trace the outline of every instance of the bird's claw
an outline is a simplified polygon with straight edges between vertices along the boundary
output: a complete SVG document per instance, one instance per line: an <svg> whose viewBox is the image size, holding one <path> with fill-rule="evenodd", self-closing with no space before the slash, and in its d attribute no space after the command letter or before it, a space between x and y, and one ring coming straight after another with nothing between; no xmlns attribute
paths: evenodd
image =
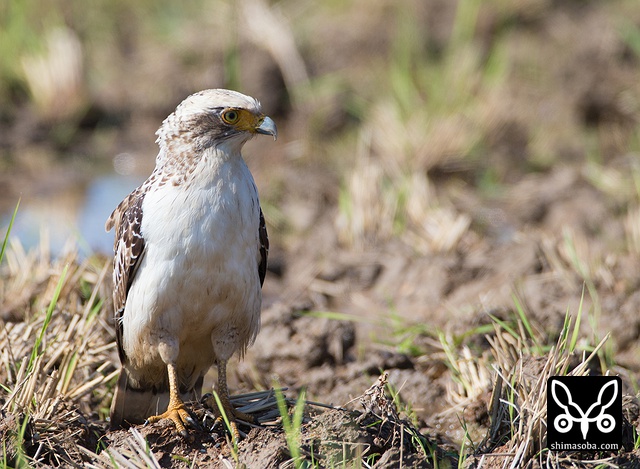
<svg viewBox="0 0 640 469"><path fill-rule="evenodd" d="M188 439L188 433L185 424L193 428L198 428L196 421L191 415L182 402L178 404L170 404L167 410L162 414L149 417L146 421L144 425L155 423L161 420L166 419L171 420L175 425L177 433L183 438Z"/></svg>
<svg viewBox="0 0 640 469"><path fill-rule="evenodd" d="M214 419L213 427L220 423L224 423L228 419L230 432L235 440L239 440L241 436L237 423L238 421L242 421L253 424L256 422L255 418L251 415L242 412L234 408L234 407L228 399L221 399L221 409L218 405L214 397L211 393L207 393L202 397L201 402L210 412Z"/></svg>
<svg viewBox="0 0 640 469"><path fill-rule="evenodd" d="M186 422L189 426L193 428L200 429L201 427L197 421L198 420L194 419L192 415L188 415L186 418Z"/></svg>

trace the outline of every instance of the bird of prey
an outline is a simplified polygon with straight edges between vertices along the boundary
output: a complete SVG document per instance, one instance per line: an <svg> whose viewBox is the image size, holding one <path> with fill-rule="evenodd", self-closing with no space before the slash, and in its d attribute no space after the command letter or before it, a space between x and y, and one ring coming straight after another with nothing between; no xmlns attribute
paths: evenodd
<svg viewBox="0 0 640 469"><path fill-rule="evenodd" d="M234 409L230 401L226 379L226 362L237 351L241 356L255 338L260 327L261 290L266 272L268 249L268 236L255 182L241 155L242 146L257 133L277 137L275 122L263 114L259 101L234 91L213 88L188 96L164 122L156 133L159 147L155 168L150 177L121 202L106 222L107 232L115 227L113 290L117 345L122 367L111 407L111 427L117 427L164 419L173 421L179 434L187 436L185 425L193 422L183 402L200 396L204 375L215 362L218 372L218 393L223 409L231 421L233 435L238 436L236 418L252 420ZM218 409L212 398L208 406Z"/></svg>

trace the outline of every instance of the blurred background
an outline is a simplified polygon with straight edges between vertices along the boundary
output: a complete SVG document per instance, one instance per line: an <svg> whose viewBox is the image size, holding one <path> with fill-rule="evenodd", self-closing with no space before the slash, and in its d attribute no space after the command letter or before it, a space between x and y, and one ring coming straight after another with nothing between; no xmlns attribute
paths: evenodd
<svg viewBox="0 0 640 469"><path fill-rule="evenodd" d="M76 239L83 254L110 252L112 235L104 233L103 223L117 203L152 171L157 150L154 131L182 99L201 88L229 87L258 98L277 123L281 136L277 142L252 141L244 152L256 178L276 249L291 250L299 240L323 232L323 244L361 251L395 240L423 254L455 251L473 233L507 242L515 234L519 209L494 208L491 201L513 198L506 189L533 174L552 174L559 165L579 165L588 179L614 193L621 188L617 175L637 174L638 120L640 113L640 6L637 1L468 0L310 1L223 0L149 1L4 0L0 6L0 223L4 230L19 198L22 202L13 232L29 247L45 236L57 251L71 238ZM518 192L522 207L540 194Z"/></svg>

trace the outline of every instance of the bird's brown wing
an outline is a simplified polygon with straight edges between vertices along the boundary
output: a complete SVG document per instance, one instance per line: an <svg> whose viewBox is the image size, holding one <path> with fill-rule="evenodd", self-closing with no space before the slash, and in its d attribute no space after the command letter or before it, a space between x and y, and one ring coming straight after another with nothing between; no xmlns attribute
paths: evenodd
<svg viewBox="0 0 640 469"><path fill-rule="evenodd" d="M146 191L141 186L123 200L110 216L106 223L106 230L110 231L115 225L116 233L114 245L114 266L113 279L114 285L113 298L116 326L116 341L121 362L125 364L127 360L122 341L123 331L122 319L124 312L128 293L145 252L145 241L141 232L142 216L143 218L142 204Z"/></svg>
<svg viewBox="0 0 640 469"><path fill-rule="evenodd" d="M260 216L259 235L260 247L259 247L261 259L258 268L260 278L261 286L263 285L266 274L267 266L267 262L269 247L269 242L267 230L265 221L262 210L260 208Z"/></svg>

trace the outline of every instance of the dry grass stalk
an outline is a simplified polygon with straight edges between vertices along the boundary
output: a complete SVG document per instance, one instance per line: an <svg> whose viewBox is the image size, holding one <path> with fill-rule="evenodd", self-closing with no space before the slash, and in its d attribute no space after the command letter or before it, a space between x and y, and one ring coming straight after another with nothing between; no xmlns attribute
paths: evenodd
<svg viewBox="0 0 640 469"><path fill-rule="evenodd" d="M475 401L488 391L492 387L491 375L489 370L487 357L483 356L479 358L474 356L468 346L463 346L460 354L453 355L449 355L450 364L454 369L455 379L447 383L447 388L448 398L454 407L447 412L457 411Z"/></svg>
<svg viewBox="0 0 640 469"><path fill-rule="evenodd" d="M634 205L628 209L627 214L624 220L624 225L627 245L627 249L632 253L636 255L640 255L640 206Z"/></svg>
<svg viewBox="0 0 640 469"><path fill-rule="evenodd" d="M101 461L106 465L102 467L119 467L125 469L160 469L161 467L153 453L149 450L147 442L137 429L131 428L129 431L132 436L126 440L127 448L118 450L112 449L105 450L101 455Z"/></svg>
<svg viewBox="0 0 640 469"><path fill-rule="evenodd" d="M72 30L65 28L57 28L50 31L46 36L46 53L41 55L24 56L22 60L23 71L33 99L42 115L46 118L58 121L74 117L85 105L83 54L82 44L77 36Z"/></svg>
<svg viewBox="0 0 640 469"><path fill-rule="evenodd" d="M288 23L276 9L271 7L263 0L244 0L239 3L241 16L246 27L242 29L258 47L263 47L270 53L280 69L288 90L296 105L300 105L301 99L300 90L308 85L309 79L304 61L298 50L293 33Z"/></svg>

